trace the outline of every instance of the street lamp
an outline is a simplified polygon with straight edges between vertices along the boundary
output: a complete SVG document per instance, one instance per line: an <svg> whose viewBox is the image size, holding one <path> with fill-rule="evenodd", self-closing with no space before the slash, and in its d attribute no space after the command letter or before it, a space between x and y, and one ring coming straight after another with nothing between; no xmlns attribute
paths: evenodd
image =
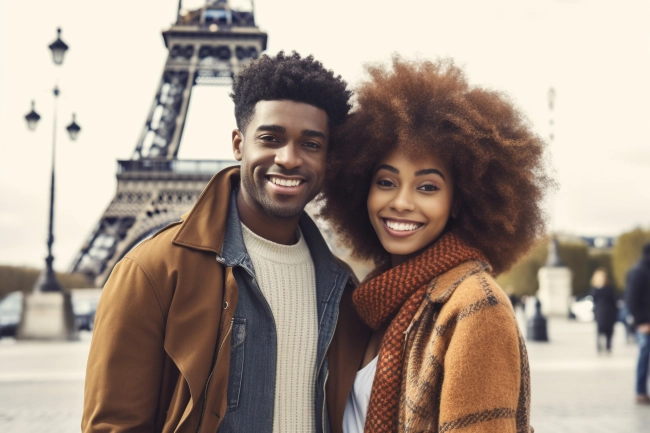
<svg viewBox="0 0 650 433"><path fill-rule="evenodd" d="M35 105L33 100L32 102L32 109L28 114L24 116L26 120L28 128L31 132L35 130L39 121L41 117L35 110L34 107ZM81 127L76 123L76 116L73 112L71 122L66 128L70 137L71 141L75 141L78 136L79 132L81 131ZM54 92L55 97L59 97L60 91L55 87Z"/></svg>
<svg viewBox="0 0 650 433"><path fill-rule="evenodd" d="M49 49L52 51L53 60L56 65L61 65L63 61L64 54L69 48L67 44L61 40L60 35L61 37L61 28L57 28L57 38L54 42L49 45Z"/></svg>
<svg viewBox="0 0 650 433"><path fill-rule="evenodd" d="M81 129L79 125L77 124L75 120L76 116L74 112L72 115L72 122L68 125L66 129L68 131L71 141L75 141Z"/></svg>
<svg viewBox="0 0 650 433"><path fill-rule="evenodd" d="M38 278L33 287L33 293L25 298L24 311L18 331L17 337L21 339L77 339L77 332L70 295L63 292L62 286L57 279L52 265L54 258L52 251L52 246L54 241L53 230L55 187L56 136L57 128L57 112L59 89L55 86L53 91L54 99L50 199L48 234L47 242L48 254L45 260L45 268ZM53 62L57 65L62 65L64 55L69 47L60 39L61 31L59 27L57 38L49 47L52 53ZM25 117L29 130L35 130L40 117L34 108L34 101L32 101L32 109ZM71 140L75 140L82 128L76 123L74 113L72 123L66 127Z"/></svg>
<svg viewBox="0 0 650 433"><path fill-rule="evenodd" d="M25 116L29 130L34 131L41 116L35 111L35 103L33 100L31 103L31 111L26 115Z"/></svg>

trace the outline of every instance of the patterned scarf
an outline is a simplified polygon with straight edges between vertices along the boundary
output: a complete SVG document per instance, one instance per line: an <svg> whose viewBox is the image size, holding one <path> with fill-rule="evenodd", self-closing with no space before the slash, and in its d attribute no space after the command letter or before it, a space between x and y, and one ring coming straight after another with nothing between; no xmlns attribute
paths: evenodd
<svg viewBox="0 0 650 433"><path fill-rule="evenodd" d="M372 387L364 432L397 432L399 402L403 365L403 352L405 333L423 299L429 284L434 278L467 261L477 259L486 261L479 251L468 246L453 233L448 232L430 247L417 256L364 283L356 289L353 295L353 301L362 319L372 328L376 330L399 309L399 311L392 320L384 336L381 344L375 378Z"/></svg>

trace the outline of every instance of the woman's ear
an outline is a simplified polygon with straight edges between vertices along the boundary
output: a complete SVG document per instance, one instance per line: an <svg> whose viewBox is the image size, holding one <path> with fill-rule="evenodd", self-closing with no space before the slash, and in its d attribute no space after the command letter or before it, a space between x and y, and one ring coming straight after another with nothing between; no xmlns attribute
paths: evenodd
<svg viewBox="0 0 650 433"><path fill-rule="evenodd" d="M460 207L459 200L454 200L453 204L452 205L451 217L455 219L457 219L460 212Z"/></svg>

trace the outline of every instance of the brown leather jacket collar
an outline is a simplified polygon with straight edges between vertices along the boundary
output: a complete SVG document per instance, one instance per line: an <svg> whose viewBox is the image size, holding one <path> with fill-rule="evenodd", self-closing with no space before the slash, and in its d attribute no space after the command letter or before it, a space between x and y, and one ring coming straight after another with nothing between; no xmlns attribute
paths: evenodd
<svg viewBox="0 0 650 433"><path fill-rule="evenodd" d="M240 171L239 166L233 166L222 171L214 177L199 197L196 204L189 213L182 216L183 222L172 242L177 245L205 251L213 252L217 254L221 253L225 235L225 228L228 215L227 211L229 203L231 190L234 185L239 183Z"/></svg>

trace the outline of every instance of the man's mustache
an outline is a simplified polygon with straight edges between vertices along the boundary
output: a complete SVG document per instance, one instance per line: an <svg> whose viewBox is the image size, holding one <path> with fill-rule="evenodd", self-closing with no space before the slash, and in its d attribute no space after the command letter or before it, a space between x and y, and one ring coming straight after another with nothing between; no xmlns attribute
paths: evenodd
<svg viewBox="0 0 650 433"><path fill-rule="evenodd" d="M305 173L299 168L288 170L280 167L267 171L266 174L268 176L277 175L290 177L292 176L301 177L306 180L310 180L311 176Z"/></svg>

